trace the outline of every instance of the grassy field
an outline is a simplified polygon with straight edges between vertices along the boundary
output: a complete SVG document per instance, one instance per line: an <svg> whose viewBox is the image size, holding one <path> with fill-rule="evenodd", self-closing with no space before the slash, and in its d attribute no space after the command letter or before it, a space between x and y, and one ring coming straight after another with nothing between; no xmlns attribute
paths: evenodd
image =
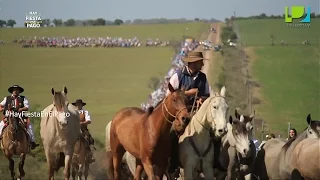
<svg viewBox="0 0 320 180"><path fill-rule="evenodd" d="M93 123L89 127L94 137L104 142L104 131L107 124L112 118L116 111L128 106L140 106L140 103L145 102L152 91L147 85L149 80L152 76L157 76L163 78L171 66L171 59L175 52L174 47L142 48L74 48L70 49L50 48L21 48L20 45L10 43L14 39L19 39L24 36L26 38L35 36L39 37L43 36L56 37L119 37L128 38L136 36L144 42L147 38L166 40L181 40L183 35L191 36L197 38L207 38L207 31L210 24L198 23L191 23L189 24L151 25L135 25L103 27L72 27L29 29L20 28L8 29L0 29L1 39L5 40L6 44L0 46L0 51L1 55L0 64L1 71L0 78L0 96L4 96L8 95L7 88L13 84L18 84L25 88L25 92L23 94L27 96L32 106L40 105L39 110L41 110L52 103L51 86L62 91L63 85L67 86L69 94L68 98L71 102L78 98L82 98L87 104L86 108L91 114ZM42 163L37 163L37 160L29 157L25 168L27 172L27 179L41 178L46 171L46 166ZM7 160L0 155L0 176L7 175ZM35 122L36 127L41 122Z"/></svg>
<svg viewBox="0 0 320 180"><path fill-rule="evenodd" d="M187 27L189 29L184 34L199 38L203 31L209 26L201 23L195 23L193 24L155 25L127 26L95 27L52 28L34 29L0 29L1 37L9 44L1 45L1 80L0 95L3 96L7 95L7 88L12 84L19 84L25 88L25 94L30 100L31 105L39 104L42 109L51 103L52 99L50 91L51 86L61 91L64 84L69 88L69 98L71 102L77 98L81 98L89 104L85 107L91 112L93 121L91 128L95 136L102 138L104 128L107 123L112 117L116 111L123 107L130 106L138 106L147 99L148 95L152 90L147 87L148 80L153 76L164 75L169 68L174 52L173 47L157 48L82 48L64 49L42 48L31 48L25 49L16 44L9 43L14 39L18 39L23 36L26 37L40 36L91 37L132 37L137 36L143 41L147 38L158 38L166 40L174 39L179 40ZM15 73L10 69L15 68Z"/></svg>
<svg viewBox="0 0 320 180"><path fill-rule="evenodd" d="M319 92L320 84L319 76L320 70L320 52L319 48L320 38L319 34L320 30L320 19L312 19L310 28L293 28L287 27L283 20L243 20L235 22L239 25L241 37L251 64L251 74L254 80L260 84L261 88L254 88L254 96L261 98L262 103L254 107L257 111L258 118L262 118L265 122L269 124L270 132L275 132L286 137L287 123L291 122L293 127L300 132L306 127L306 116L310 113L314 119L320 119L320 96ZM276 37L275 46L271 46L270 33ZM281 40L287 41L289 46L280 46ZM302 45L303 40L307 40L312 44L308 46Z"/></svg>

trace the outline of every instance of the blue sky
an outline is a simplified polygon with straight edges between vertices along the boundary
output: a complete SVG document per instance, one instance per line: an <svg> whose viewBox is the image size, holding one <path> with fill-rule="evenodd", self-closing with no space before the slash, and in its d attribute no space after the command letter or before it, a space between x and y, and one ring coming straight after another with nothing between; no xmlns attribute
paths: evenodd
<svg viewBox="0 0 320 180"><path fill-rule="evenodd" d="M57 18L65 20L72 18L81 20L84 19L91 19L102 18L112 20L119 18L125 20L131 20L139 18L145 19L154 18L182 18L193 19L197 17L202 18L224 20L226 17L230 17L235 10L237 16L247 16L260 14L263 12L267 14L272 14L277 15L284 14L284 7L286 6L299 5L310 6L312 12L319 13L319 0L235 0L165 0L0 0L0 18L5 20L12 19L16 20L17 24L16 26L23 26L25 18L25 14L30 11L35 11L41 13L43 18L48 18L52 19Z"/></svg>

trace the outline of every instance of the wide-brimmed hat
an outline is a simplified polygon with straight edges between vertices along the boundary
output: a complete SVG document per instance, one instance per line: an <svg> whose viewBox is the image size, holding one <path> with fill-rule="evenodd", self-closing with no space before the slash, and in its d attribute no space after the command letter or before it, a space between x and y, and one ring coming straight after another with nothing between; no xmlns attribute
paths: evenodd
<svg viewBox="0 0 320 180"><path fill-rule="evenodd" d="M11 93L13 93L13 89L16 88L18 88L21 94L24 90L24 89L18 85L14 85L10 87L9 86L8 91Z"/></svg>
<svg viewBox="0 0 320 180"><path fill-rule="evenodd" d="M186 56L182 58L183 61L188 62L195 62L201 60L207 60L207 59L203 57L203 53L201 52L190 52L186 54Z"/></svg>
<svg viewBox="0 0 320 180"><path fill-rule="evenodd" d="M78 99L73 103L71 104L75 106L77 105L75 104L82 104L82 106L85 106L87 104L81 100L83 99Z"/></svg>

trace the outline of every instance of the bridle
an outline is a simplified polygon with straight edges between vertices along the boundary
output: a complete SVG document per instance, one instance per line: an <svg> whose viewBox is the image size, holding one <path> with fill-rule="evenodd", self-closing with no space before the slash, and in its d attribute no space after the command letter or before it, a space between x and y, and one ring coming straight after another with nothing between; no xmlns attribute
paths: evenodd
<svg viewBox="0 0 320 180"><path fill-rule="evenodd" d="M168 123L173 124L173 122L168 119L165 114L165 112L166 111L169 115L175 119L177 119L177 117L183 110L187 109L186 107L179 110L176 114L177 115L173 115L172 112L171 114L167 107L165 103L166 100L168 96L166 97L165 98L162 103L162 109L163 115L167 122L170 122ZM163 110L165 109L165 111Z"/></svg>

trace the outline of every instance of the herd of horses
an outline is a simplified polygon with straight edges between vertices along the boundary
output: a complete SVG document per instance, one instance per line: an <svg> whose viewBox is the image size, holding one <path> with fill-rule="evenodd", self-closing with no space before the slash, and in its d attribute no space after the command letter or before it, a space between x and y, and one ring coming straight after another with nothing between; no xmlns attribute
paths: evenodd
<svg viewBox="0 0 320 180"><path fill-rule="evenodd" d="M169 82L168 87L170 92L157 106L151 107L146 111L136 107L127 107L118 111L106 127L107 174L109 179L117 180L121 178L120 173L121 163L126 162L135 180L143 178L153 179L173 178L167 171L168 164L171 153L170 133L178 133L179 139L180 179L229 179L275 179L319 179L320 175L319 161L320 155L319 151L320 139L320 120L311 120L311 115L307 115L307 127L299 136L288 141L278 138L274 138L265 142L257 153L251 138L253 128L252 121L255 115L240 115L236 110L234 119L231 115L228 119L227 114L229 107L225 96L227 88L223 87L219 93L211 91L210 96L199 108L192 117L187 110L186 96L183 90L175 90ZM64 179L69 179L71 169L73 180L77 177L81 180L82 172L87 180L89 165L86 161L86 144L85 135L80 132L80 115L75 106L68 102L67 95L67 89L65 86L63 91L56 91L52 88L53 103L49 105L43 110L44 114L53 114L54 116L41 117L40 132L48 167L48 179L54 179L54 173L64 166ZM5 128L1 142L1 148L8 159L12 179L15 179L13 155L20 155L19 172L19 179L25 177L24 166L25 157L31 151L28 142L28 138L19 118L9 117L9 125Z"/></svg>

